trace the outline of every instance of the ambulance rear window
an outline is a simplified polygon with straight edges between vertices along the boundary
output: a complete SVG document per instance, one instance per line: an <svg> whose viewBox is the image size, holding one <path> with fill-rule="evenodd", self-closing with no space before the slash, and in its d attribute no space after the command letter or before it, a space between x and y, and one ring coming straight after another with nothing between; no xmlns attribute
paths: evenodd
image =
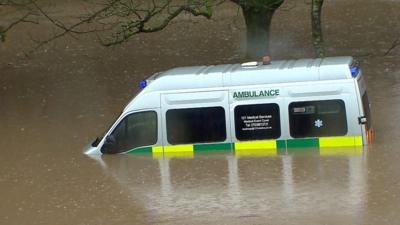
<svg viewBox="0 0 400 225"><path fill-rule="evenodd" d="M290 133L292 137L298 138L311 137L338 136L342 136L347 134L347 123L345 105L342 100L326 100L324 101L318 101L296 102L291 103L289 106Z"/></svg>
<svg viewBox="0 0 400 225"><path fill-rule="evenodd" d="M218 142L222 142L226 140L226 130L225 111L223 107L206 107L204 108L198 108L176 109L168 110L166 113L167 139L170 144L184 144L195 143Z"/></svg>

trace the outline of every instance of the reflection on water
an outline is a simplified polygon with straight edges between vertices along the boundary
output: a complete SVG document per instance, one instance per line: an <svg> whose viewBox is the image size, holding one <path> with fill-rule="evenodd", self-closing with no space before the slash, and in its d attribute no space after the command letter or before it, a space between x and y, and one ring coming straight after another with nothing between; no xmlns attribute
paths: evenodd
<svg viewBox="0 0 400 225"><path fill-rule="evenodd" d="M367 163L366 153L359 149L326 149L322 151L317 149L299 149L290 153L272 156L256 154L251 156L235 155L230 153L208 154L210 153L197 154L190 159L186 156L162 157L130 155L120 157L98 156L92 156L101 166L105 174L109 174L125 189L137 197L143 207L157 220L188 220L201 217L205 221L218 218L278 218L282 216L317 215L314 219L335 216L337 220L363 224L358 220L366 211L368 174L366 169Z"/></svg>

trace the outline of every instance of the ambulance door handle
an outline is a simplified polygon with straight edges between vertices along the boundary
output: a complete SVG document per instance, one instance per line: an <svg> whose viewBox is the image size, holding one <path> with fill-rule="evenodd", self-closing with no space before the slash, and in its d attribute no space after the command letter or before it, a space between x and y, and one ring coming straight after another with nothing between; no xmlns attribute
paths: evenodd
<svg viewBox="0 0 400 225"><path fill-rule="evenodd" d="M362 117L358 117L358 121L360 125L365 125L367 122L367 118L364 116L360 116Z"/></svg>

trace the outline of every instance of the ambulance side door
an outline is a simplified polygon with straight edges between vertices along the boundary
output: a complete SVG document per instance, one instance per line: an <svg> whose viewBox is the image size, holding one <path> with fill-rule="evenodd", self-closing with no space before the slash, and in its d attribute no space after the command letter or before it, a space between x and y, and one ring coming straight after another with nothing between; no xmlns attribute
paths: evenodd
<svg viewBox="0 0 400 225"><path fill-rule="evenodd" d="M161 104L162 126L164 153L170 151L185 151L212 150L222 144L231 143L231 137L228 120L229 116L228 91L206 91L202 92L189 92L167 93L161 95Z"/></svg>
<svg viewBox="0 0 400 225"><path fill-rule="evenodd" d="M283 89L278 87L267 87L247 88L239 88L230 90L230 108L231 118L232 136L233 142L246 142L262 140L273 140L285 138L287 137L286 129L282 129L285 125L281 119L286 117L285 108L281 108L285 101L279 96L281 96Z"/></svg>

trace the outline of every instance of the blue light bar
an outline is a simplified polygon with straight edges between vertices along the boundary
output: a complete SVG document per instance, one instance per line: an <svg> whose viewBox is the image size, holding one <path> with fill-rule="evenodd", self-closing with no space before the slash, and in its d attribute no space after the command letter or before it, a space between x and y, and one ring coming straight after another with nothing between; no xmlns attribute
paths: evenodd
<svg viewBox="0 0 400 225"><path fill-rule="evenodd" d="M144 89L147 85L147 81L146 80L142 80L144 81L139 82L139 87Z"/></svg>
<svg viewBox="0 0 400 225"><path fill-rule="evenodd" d="M350 69L352 77L357 77L358 73L359 75L360 69L360 68L356 66L352 66L351 68L350 66Z"/></svg>

